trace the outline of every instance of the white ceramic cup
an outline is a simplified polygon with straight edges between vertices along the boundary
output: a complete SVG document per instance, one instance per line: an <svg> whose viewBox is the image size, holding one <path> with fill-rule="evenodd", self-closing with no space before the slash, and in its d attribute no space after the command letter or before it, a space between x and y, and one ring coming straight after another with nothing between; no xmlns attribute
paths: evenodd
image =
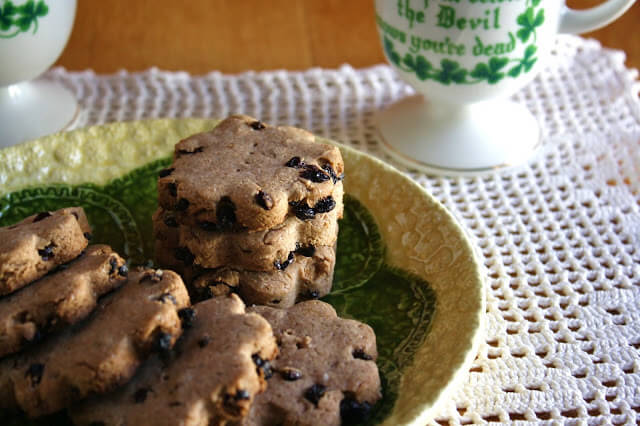
<svg viewBox="0 0 640 426"><path fill-rule="evenodd" d="M539 143L539 129L533 116L521 106L504 100L531 81L547 60L555 38L559 32L584 32L603 26L624 13L636 0L610 0L599 6L585 11L570 10L559 0L375 0L376 19L385 55L400 77L426 98L410 98L393 105L378 116L379 129L388 151L399 160L413 167L454 172L480 171L519 163L528 159Z"/></svg>
<svg viewBox="0 0 640 426"><path fill-rule="evenodd" d="M76 0L0 0L0 148L60 130L70 123L77 112L77 103L71 93L62 87L46 81L31 81L49 68L59 57L69 38L75 17Z"/></svg>

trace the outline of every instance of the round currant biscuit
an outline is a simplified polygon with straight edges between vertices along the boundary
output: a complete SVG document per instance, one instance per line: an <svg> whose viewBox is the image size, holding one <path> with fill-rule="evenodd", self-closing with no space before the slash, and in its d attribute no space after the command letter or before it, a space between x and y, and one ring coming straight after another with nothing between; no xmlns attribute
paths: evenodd
<svg viewBox="0 0 640 426"><path fill-rule="evenodd" d="M266 379L270 374L269 362L277 355L277 347L270 325L256 313L246 313L244 305L237 296L231 295L205 301L194 305L188 315L188 326L180 342L176 345L174 358L164 362L157 357L152 358L127 385L111 394L93 398L70 410L73 422L78 425L196 425L221 424L231 421L239 421L246 415L253 400L266 386Z"/></svg>
<svg viewBox="0 0 640 426"><path fill-rule="evenodd" d="M332 210L336 205L332 195L335 186L342 178L344 165L339 149L333 146L315 142L315 137L307 131L291 127L277 127L264 124L248 116L237 115L229 117L209 132L194 135L178 143L175 147L173 163L169 168L162 171L158 181L159 204L165 209L174 211L179 223L192 226L203 226L218 230L234 229L265 230L280 224L292 213L305 220Z"/></svg>
<svg viewBox="0 0 640 426"><path fill-rule="evenodd" d="M232 292L237 292L247 304L266 305L282 308L289 307L300 301L320 298L328 294L331 289L335 264L335 246L319 246L308 252L293 254L281 265L281 269L271 272L258 272L225 267L209 270L199 270L193 267L186 269L185 275L190 288L196 296L202 298L211 297Z"/></svg>
<svg viewBox="0 0 640 426"><path fill-rule="evenodd" d="M95 309L99 297L124 284L128 272L125 261L107 245L93 245L88 247L82 255L68 264L61 265L58 271L47 275L19 291L0 299L0 357L16 352L31 343L35 343L46 335L83 319Z"/></svg>
<svg viewBox="0 0 640 426"><path fill-rule="evenodd" d="M4 295L14 292L41 277L58 266L68 262L77 257L87 246L91 236L88 221L82 208L73 207L63 209L53 212L42 212L29 217L11 226L0 228L0 295Z"/></svg>
<svg viewBox="0 0 640 426"><path fill-rule="evenodd" d="M3 359L0 363L0 395L7 398L0 401L0 407L8 411L13 403L31 418L56 412L90 395L108 392L127 382L146 358L153 352L167 353L182 333L181 311L189 306L190 302L186 288L178 275L170 271L139 269L129 273L127 283L120 289L102 299L98 307L86 321L70 328L58 335L51 337L31 351Z"/></svg>
<svg viewBox="0 0 640 426"><path fill-rule="evenodd" d="M319 301L307 301L286 309L276 309L265 306L256 306L248 309L263 316L272 326L279 348L279 356L270 364L274 375L268 381L267 390L256 398L250 412L243 425L271 425L275 424L300 425L323 425L358 424L366 419L376 401L381 398L379 373L375 361L377 357L375 333L369 326L354 320L340 318L329 304Z"/></svg>

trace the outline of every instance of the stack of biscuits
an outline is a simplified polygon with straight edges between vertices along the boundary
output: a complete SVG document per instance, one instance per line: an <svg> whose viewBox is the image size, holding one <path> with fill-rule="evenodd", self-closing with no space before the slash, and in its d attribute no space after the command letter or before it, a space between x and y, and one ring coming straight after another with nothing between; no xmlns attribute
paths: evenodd
<svg viewBox="0 0 640 426"><path fill-rule="evenodd" d="M160 265L180 272L196 298L201 299L231 292L237 292L246 303L284 308L304 300L319 298L329 293L332 283L339 218L343 212L343 162L339 148L317 142L311 133L297 128L269 126L249 116L231 116L219 124L214 130L189 137L176 145L172 165L161 172L158 182L159 206L153 217L157 260Z"/></svg>
<svg viewBox="0 0 640 426"><path fill-rule="evenodd" d="M243 115L224 120L214 131L194 136L177 144L172 168L163 171L159 182L161 207L153 216L159 260L186 276L192 292L206 299L194 304L180 275L170 270L139 268L129 271L124 260L107 245L88 245L91 231L83 209L75 207L40 213L0 230L0 423L22 414L35 418L63 411L75 425L169 425L234 424L250 426L287 424L332 425L363 422L381 397L375 334L371 327L354 320L339 318L329 304L314 299L330 292L334 265L338 218L342 217L342 159L337 148L316 143L310 134L299 129L270 127ZM272 306L245 306L239 295L248 303Z"/></svg>

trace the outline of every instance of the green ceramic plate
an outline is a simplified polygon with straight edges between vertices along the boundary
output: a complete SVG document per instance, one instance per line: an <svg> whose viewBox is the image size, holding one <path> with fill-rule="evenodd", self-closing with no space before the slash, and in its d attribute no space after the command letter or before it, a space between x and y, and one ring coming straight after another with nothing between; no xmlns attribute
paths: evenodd
<svg viewBox="0 0 640 426"><path fill-rule="evenodd" d="M340 224L336 270L333 291L325 300L332 304L341 316L356 318L371 325L376 331L384 398L376 407L372 423L393 424L422 424L432 417L433 409L466 374L476 352L485 308L483 283L473 251L464 233L444 207L411 180L384 163L339 144L345 161L345 215ZM158 171L167 166L175 143L186 136L213 128L216 120L180 119L118 123L61 133L0 151L0 226L5 226L33 213L73 205L84 206L93 228L94 242L108 243L135 264L150 264L153 254L150 217L157 204L156 181ZM65 415L57 415L37 424L68 424ZM26 424L26 419L13 418L9 424Z"/></svg>

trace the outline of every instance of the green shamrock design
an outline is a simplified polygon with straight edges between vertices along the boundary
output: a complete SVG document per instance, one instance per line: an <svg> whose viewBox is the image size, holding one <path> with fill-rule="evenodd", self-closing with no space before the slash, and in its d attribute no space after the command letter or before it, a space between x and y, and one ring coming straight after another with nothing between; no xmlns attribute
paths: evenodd
<svg viewBox="0 0 640 426"><path fill-rule="evenodd" d="M489 60L488 65L484 63L478 63L471 73L470 76L481 80L486 79L489 84L495 84L504 78L505 74L499 71L505 67L508 62L508 58L500 58L494 57Z"/></svg>
<svg viewBox="0 0 640 426"><path fill-rule="evenodd" d="M383 45L385 53L391 64L406 72L414 73L420 81L433 80L445 85L456 84L470 85L485 82L489 84L497 84L506 77L517 78L522 74L530 72L537 61L536 31L545 21L544 9L535 10L541 4L541 0L527 0L525 4L526 10L516 18L520 28L516 33L518 39L525 45L529 42L524 51L524 57L513 59L496 56L489 58L487 62L479 62L470 70L464 68L456 61L449 59L441 59L440 68L428 61L425 56L408 52L401 57L392 40L388 37L384 37ZM506 68L510 62L516 62L511 68Z"/></svg>
<svg viewBox="0 0 640 426"><path fill-rule="evenodd" d="M544 22L545 18L544 13L544 9L540 9L536 15L534 7L529 7L524 13L518 16L517 22L522 28L518 30L516 34L519 39L525 44L528 40L533 33L534 42L536 39L536 28L540 27Z"/></svg>
<svg viewBox="0 0 640 426"><path fill-rule="evenodd" d="M466 79L467 74L467 70L461 68L458 62L447 59L443 59L440 64L442 68L433 78L443 84L448 85L452 82L459 83L464 83Z"/></svg>
<svg viewBox="0 0 640 426"><path fill-rule="evenodd" d="M12 17L16 14L17 10L15 6L11 1L7 1L4 6L0 6L0 30L5 31L9 30L13 24L13 19Z"/></svg>
<svg viewBox="0 0 640 426"><path fill-rule="evenodd" d="M384 39L384 49L387 56L392 63L396 65L400 65L400 57L399 53L395 50L393 42L386 37Z"/></svg>
<svg viewBox="0 0 640 426"><path fill-rule="evenodd" d="M525 73L530 71L537 60L534 56L537 50L536 45L529 45L525 51L525 56L519 61L518 65L514 66L508 71L508 75L512 77L518 77L523 70Z"/></svg>
<svg viewBox="0 0 640 426"><path fill-rule="evenodd" d="M413 55L407 53L403 59L403 64L407 67L415 72L419 79L424 81L430 77L429 72L432 68L431 64L423 55L419 55L414 59Z"/></svg>
<svg viewBox="0 0 640 426"><path fill-rule="evenodd" d="M21 5L20 12L21 16L16 22L22 31L28 31L32 23L34 24L34 29L33 33L37 32L38 24L38 18L46 16L49 10L47 5L41 0L37 4L32 0L30 0L22 6Z"/></svg>
<svg viewBox="0 0 640 426"><path fill-rule="evenodd" d="M11 30L13 26L18 27L14 31L8 34L4 34L0 33L0 38L13 38L21 32L28 32L33 25L33 35L38 31L38 20L48 14L49 8L44 0L40 0L36 3L34 0L30 0L21 6L15 6L12 1L5 1L2 7L0 7L0 31L7 32Z"/></svg>

